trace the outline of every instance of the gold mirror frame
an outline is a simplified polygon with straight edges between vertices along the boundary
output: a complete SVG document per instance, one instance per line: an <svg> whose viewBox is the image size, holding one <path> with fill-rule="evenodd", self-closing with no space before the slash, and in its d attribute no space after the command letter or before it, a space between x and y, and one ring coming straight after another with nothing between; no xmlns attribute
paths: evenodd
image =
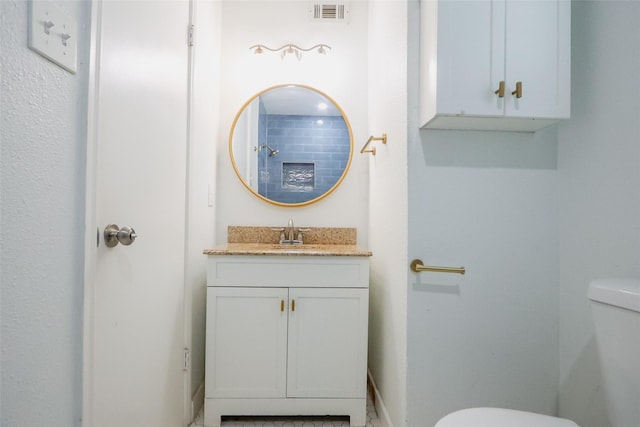
<svg viewBox="0 0 640 427"><path fill-rule="evenodd" d="M353 134L351 125L344 111L338 103L324 92L310 86L299 84L284 84L272 86L257 93L244 103L236 115L231 125L231 129L229 135L229 153L232 165L236 175L245 187L253 194L259 198L271 204L286 207L297 207L309 205L317 202L323 199L333 192L343 181L350 167L353 158L354 144ZM247 108L254 100L267 92L280 88L285 88L288 87L295 87L310 90L325 98L332 103L335 108L340 114L345 122L349 137L349 154L347 162L341 175L333 186L319 196L304 202L292 203L286 203L270 199L264 196L250 186L240 172L234 156L234 134L239 120Z"/></svg>

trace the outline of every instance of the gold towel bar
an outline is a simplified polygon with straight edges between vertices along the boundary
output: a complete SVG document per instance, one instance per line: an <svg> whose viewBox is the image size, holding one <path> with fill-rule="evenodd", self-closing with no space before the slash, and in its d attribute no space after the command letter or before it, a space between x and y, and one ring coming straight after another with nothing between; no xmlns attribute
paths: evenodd
<svg viewBox="0 0 640 427"><path fill-rule="evenodd" d="M371 142L374 141L382 141L383 145L387 143L387 136L385 132L381 137L377 137L371 136L369 138L360 151L360 153L370 153L375 156L376 154L376 148L374 147L370 149L366 149Z"/></svg>
<svg viewBox="0 0 640 427"><path fill-rule="evenodd" d="M414 259L410 265L411 270L415 272L432 272L455 273L464 275L467 270L463 267L455 268L457 267L448 267L428 266L424 266L423 262L418 259Z"/></svg>

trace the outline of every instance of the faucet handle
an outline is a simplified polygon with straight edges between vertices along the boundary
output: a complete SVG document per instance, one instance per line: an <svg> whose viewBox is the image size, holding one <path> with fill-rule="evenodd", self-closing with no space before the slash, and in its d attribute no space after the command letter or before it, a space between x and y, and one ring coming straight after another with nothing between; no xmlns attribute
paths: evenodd
<svg viewBox="0 0 640 427"><path fill-rule="evenodd" d="M279 243L282 244L282 243L285 239L285 237L284 228L271 228L272 231L275 231L280 232L280 239Z"/></svg>
<svg viewBox="0 0 640 427"><path fill-rule="evenodd" d="M297 240L301 242L302 244L303 240L303 232L308 232L312 230L308 228L298 228Z"/></svg>

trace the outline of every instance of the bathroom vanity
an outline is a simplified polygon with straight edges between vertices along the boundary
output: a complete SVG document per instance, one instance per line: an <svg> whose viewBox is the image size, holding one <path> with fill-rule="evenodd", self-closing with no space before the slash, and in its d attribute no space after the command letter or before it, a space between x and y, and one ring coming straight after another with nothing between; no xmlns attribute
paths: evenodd
<svg viewBox="0 0 640 427"><path fill-rule="evenodd" d="M366 422L366 386L369 260L370 252L360 250L351 244L319 244L285 245L274 243L229 243L219 248L203 251L208 256L207 276L206 372L205 387L205 427L219 427L222 415L348 415L352 426L364 426Z"/></svg>

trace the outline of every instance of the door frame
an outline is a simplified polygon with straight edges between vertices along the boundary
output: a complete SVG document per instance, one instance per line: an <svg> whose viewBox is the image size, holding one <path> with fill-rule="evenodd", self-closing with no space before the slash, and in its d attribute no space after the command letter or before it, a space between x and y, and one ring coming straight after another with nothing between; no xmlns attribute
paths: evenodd
<svg viewBox="0 0 640 427"><path fill-rule="evenodd" d="M103 0L90 0L90 42L88 87L86 163L84 265L83 327L82 342L83 353L82 372L82 422L85 427L94 426L93 401L94 371L94 332L96 260L96 248L101 239L101 232L97 224L96 197L97 171L97 153L99 114L98 110L100 73L100 52L102 44L101 28L102 24L102 8ZM186 181L187 185L185 199L186 221L184 226L188 228L189 190L188 186L190 173L189 162L189 151L192 135L191 109L193 102L193 48L189 46L188 58L187 97L187 132L185 138L187 148ZM183 286L184 301L183 316L183 345L185 349L192 349L192 293L186 279L188 263L185 263ZM190 364L183 374L183 426L187 426L196 415L191 411L191 367ZM189 0L189 21L187 25L193 25L195 14L194 0ZM185 241L185 256L187 256L188 246ZM186 241L189 237L185 232Z"/></svg>

